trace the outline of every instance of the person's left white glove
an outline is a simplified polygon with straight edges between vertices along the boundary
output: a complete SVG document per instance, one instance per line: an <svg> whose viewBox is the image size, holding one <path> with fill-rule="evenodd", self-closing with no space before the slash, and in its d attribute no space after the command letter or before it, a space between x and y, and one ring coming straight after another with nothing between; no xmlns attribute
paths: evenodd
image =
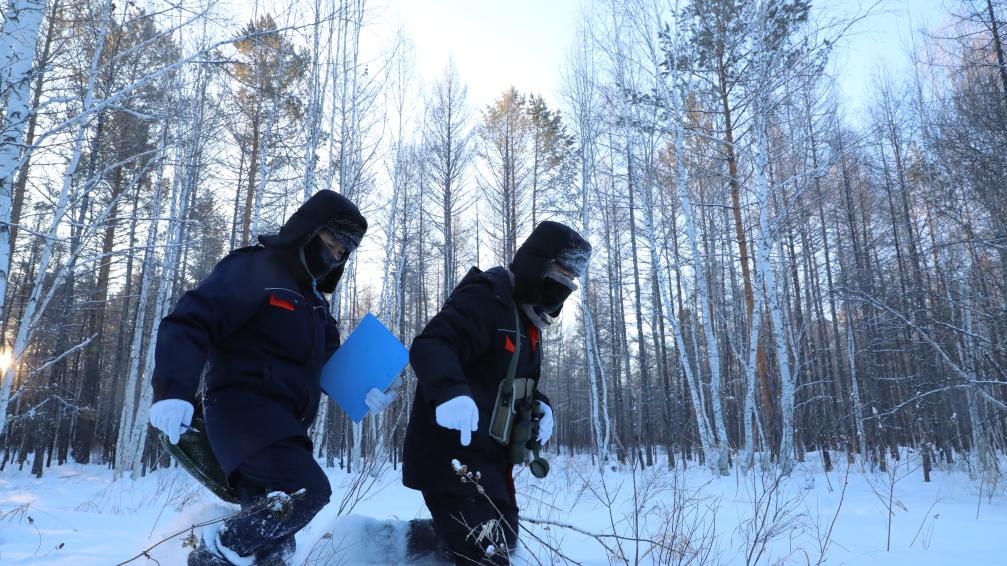
<svg viewBox="0 0 1007 566"><path fill-rule="evenodd" d="M194 412L194 406L187 401L178 399L164 399L153 404L149 411L149 420L150 424L164 433L172 444L177 444L183 429L187 429L191 423Z"/></svg>
<svg viewBox="0 0 1007 566"><path fill-rule="evenodd" d="M389 386L388 390L384 392L376 388L372 388L367 394L365 398L365 403L370 412L373 414L379 413L385 409L397 399L397 394L396 389L401 386L402 382L401 377L396 377L394 381Z"/></svg>
<svg viewBox="0 0 1007 566"><path fill-rule="evenodd" d="M542 401L538 401L540 410L544 413L539 422L539 430L538 441L543 445L547 443L553 434L554 424L553 412L550 406Z"/></svg>

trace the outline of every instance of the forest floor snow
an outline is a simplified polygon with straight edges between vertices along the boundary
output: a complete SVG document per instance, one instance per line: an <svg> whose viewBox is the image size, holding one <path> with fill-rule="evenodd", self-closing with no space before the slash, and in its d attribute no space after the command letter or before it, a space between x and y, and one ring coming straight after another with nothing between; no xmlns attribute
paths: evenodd
<svg viewBox="0 0 1007 566"><path fill-rule="evenodd" d="M602 474L586 459L564 459L552 454L552 472L546 480L536 480L525 471L517 475L521 515L554 524L530 524L515 564L789 564L984 565L1007 564L1007 497L1002 486L983 488L962 469L935 470L928 484L910 455L884 473L841 462L828 474L812 456L785 479L765 471L714 478L706 468L694 465L685 470L659 466L636 472L625 466ZM66 465L48 469L40 480L9 465L0 475L0 564L111 565L126 561L170 535L235 511L233 507L219 502L179 469L160 470L138 479L114 479L111 470L98 465ZM332 502L299 535L295 564L332 565L404 564L406 521L427 516L420 494L401 486L397 469L360 477L333 468L328 471L334 492ZM183 547L184 534L164 542L129 564L183 565L189 548Z"/></svg>

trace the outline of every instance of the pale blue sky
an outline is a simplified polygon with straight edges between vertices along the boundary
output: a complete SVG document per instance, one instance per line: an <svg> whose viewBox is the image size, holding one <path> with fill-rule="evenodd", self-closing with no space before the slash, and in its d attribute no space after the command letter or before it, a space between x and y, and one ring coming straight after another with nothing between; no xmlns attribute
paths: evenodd
<svg viewBox="0 0 1007 566"><path fill-rule="evenodd" d="M908 50L912 40L911 35L923 28L931 29L946 23L949 11L945 6L956 7L958 3L954 0L884 0L874 10L871 16L857 25L847 39L839 47L833 60L833 70L846 101L847 109L854 113L862 111L869 98L871 81L875 74L885 69L891 72L908 72ZM845 13L861 13L875 4L875 0L832 0L826 3L820 1L815 4L828 4L829 10L841 10Z"/></svg>
<svg viewBox="0 0 1007 566"><path fill-rule="evenodd" d="M385 0L387 4L381 17L389 30L399 21L415 43L417 72L424 81L429 81L439 73L450 56L454 57L462 78L468 84L471 103L480 109L513 83L520 91L542 93L550 103L558 104L566 55L573 41L575 26L583 5L591 5L589 0ZM945 0L884 0L871 18L861 23L842 46L834 61L839 83L851 110L859 110L868 91L870 76L881 61L897 69L905 60L903 53L911 29L941 22ZM847 13L860 12L875 4L875 0L816 0L815 9Z"/></svg>
<svg viewBox="0 0 1007 566"><path fill-rule="evenodd" d="M387 16L398 17L416 45L417 71L428 81L438 74L452 55L462 77L469 87L470 101L479 108L486 105L512 84L524 92L536 92L556 101L561 80L561 70L567 49L572 43L581 0L388 0Z"/></svg>

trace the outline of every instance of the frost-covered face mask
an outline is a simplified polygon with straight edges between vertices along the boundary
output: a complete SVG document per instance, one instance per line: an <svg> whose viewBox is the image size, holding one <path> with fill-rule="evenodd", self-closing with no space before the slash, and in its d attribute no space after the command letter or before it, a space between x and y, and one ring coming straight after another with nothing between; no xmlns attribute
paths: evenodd
<svg viewBox="0 0 1007 566"><path fill-rule="evenodd" d="M572 293L578 289L577 284L570 278L556 271L549 271L543 278L541 300L539 306L542 312L549 314L557 313L562 307L565 301Z"/></svg>

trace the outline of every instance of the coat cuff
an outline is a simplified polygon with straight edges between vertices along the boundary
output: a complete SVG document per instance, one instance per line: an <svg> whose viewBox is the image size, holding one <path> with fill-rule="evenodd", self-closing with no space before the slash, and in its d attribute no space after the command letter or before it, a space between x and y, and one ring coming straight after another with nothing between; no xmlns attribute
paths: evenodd
<svg viewBox="0 0 1007 566"><path fill-rule="evenodd" d="M153 402L156 402L167 399L177 399L186 401L195 406L195 391L190 391L185 387L178 384L170 383L160 387L154 387L154 397Z"/></svg>
<svg viewBox="0 0 1007 566"><path fill-rule="evenodd" d="M433 408L441 404L459 396L466 396L474 399L470 387L464 383L456 383L444 387L440 387L431 400Z"/></svg>

